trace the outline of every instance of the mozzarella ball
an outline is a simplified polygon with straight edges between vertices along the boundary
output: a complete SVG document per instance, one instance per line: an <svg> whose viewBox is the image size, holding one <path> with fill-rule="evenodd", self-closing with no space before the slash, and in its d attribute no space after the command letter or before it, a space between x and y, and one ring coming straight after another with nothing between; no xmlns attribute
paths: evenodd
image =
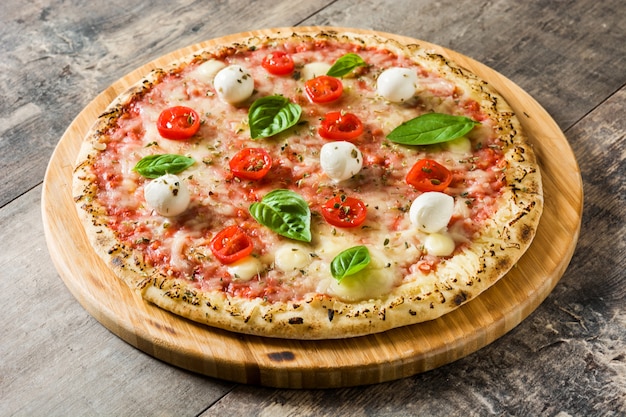
<svg viewBox="0 0 626 417"><path fill-rule="evenodd" d="M421 230L427 233L431 233L438 232L446 228L454 212L454 198L444 193L438 192L425 192L417 197L411 205L409 213L410 220L412 224Z"/></svg>
<svg viewBox="0 0 626 417"><path fill-rule="evenodd" d="M398 67L392 67L382 72L377 79L377 93L388 101L395 102L403 102L413 97L417 88L418 77L415 71L410 69Z"/></svg>
<svg viewBox="0 0 626 417"><path fill-rule="evenodd" d="M470 140L465 136L460 137L450 141L446 142L445 145L446 150L459 155L464 155L472 153L472 145Z"/></svg>
<svg viewBox="0 0 626 417"><path fill-rule="evenodd" d="M252 256L246 256L246 257L236 261L228 265L227 269L229 273L235 280L240 281L248 281L262 272L263 268L262 262L258 259Z"/></svg>
<svg viewBox="0 0 626 417"><path fill-rule="evenodd" d="M219 71L223 69L227 65L223 62L215 59L211 59L199 65L195 71L193 71L192 76L196 79L200 81L208 84L212 82Z"/></svg>
<svg viewBox="0 0 626 417"><path fill-rule="evenodd" d="M147 204L162 216L171 217L177 216L186 210L190 202L190 196L189 191L185 183L180 180L178 176L171 174L166 174L149 182L144 189L144 196Z"/></svg>
<svg viewBox="0 0 626 417"><path fill-rule="evenodd" d="M363 165L363 156L360 150L352 143L345 141L336 141L327 143L322 148L320 154L320 161L323 171L332 179L337 182L346 180L357 174L361 169Z"/></svg>
<svg viewBox="0 0 626 417"><path fill-rule="evenodd" d="M327 63L321 62L313 62L304 65L300 73L301 80L306 81L314 78L318 76L325 75L331 67L331 65Z"/></svg>
<svg viewBox="0 0 626 417"><path fill-rule="evenodd" d="M247 99L252 95L254 88L254 81L252 76L246 69L239 65L230 65L220 70L216 75L214 79L214 86L220 99L230 104L237 104Z"/></svg>
<svg viewBox="0 0 626 417"><path fill-rule="evenodd" d="M282 271L289 272L294 270L303 269L311 263L311 257L309 251L304 247L300 245L290 244L286 244L277 249L275 253L275 267Z"/></svg>
<svg viewBox="0 0 626 417"><path fill-rule="evenodd" d="M454 241L448 234L440 233L433 233L428 235L424 241L424 247L427 253L431 255L438 256L449 256L454 252L456 245Z"/></svg>

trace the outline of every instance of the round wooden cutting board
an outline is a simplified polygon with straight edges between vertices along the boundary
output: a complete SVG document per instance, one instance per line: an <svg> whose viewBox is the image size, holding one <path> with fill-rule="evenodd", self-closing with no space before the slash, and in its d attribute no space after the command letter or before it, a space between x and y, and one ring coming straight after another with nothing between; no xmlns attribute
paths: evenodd
<svg viewBox="0 0 626 417"><path fill-rule="evenodd" d="M42 214L49 251L61 277L69 289L85 309L113 333L148 354L173 365L213 377L238 382L288 388L326 388L371 384L405 377L441 366L463 357L487 345L519 324L547 297L564 272L573 254L580 229L582 209L582 181L575 157L559 127L540 105L519 87L495 71L465 56L429 43L395 35L355 29L301 27L248 32L216 39L185 48L162 57L132 72L109 87L82 111L63 135L49 163L42 192ZM83 138L90 127L111 101L151 70L211 45L228 44L248 36L298 32L317 32L321 30L347 31L393 38L404 43L418 43L443 55L486 80L506 98L515 111L535 147L541 167L545 197L545 208L537 234L531 247L515 267L495 285L475 299L439 319L374 335L340 340L305 341L273 339L232 333L195 323L169 313L144 301L113 274L91 248L77 215L71 192L73 166Z"/></svg>

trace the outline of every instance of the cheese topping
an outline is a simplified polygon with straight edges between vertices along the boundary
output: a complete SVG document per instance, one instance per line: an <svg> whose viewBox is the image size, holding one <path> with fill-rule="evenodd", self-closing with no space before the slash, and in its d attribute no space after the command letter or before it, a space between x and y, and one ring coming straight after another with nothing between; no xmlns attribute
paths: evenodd
<svg viewBox="0 0 626 417"><path fill-rule="evenodd" d="M319 76L326 74L332 65L325 62L310 62L312 63L305 64L302 69L300 75L302 80L306 81Z"/></svg>
<svg viewBox="0 0 626 417"><path fill-rule="evenodd" d="M455 251L456 243L450 235L442 233L432 233L427 236L424 241L424 246L426 251L429 255L438 256L449 256Z"/></svg>
<svg viewBox="0 0 626 417"><path fill-rule="evenodd" d="M409 212L411 223L418 228L427 233L432 233L441 231L447 226L454 212L454 198L442 192L427 192L418 196L412 204Z"/></svg>
<svg viewBox="0 0 626 417"><path fill-rule="evenodd" d="M252 256L248 256L228 265L227 269L229 273L235 280L240 281L249 281L254 277L260 274L264 268L262 262L258 259Z"/></svg>
<svg viewBox="0 0 626 417"><path fill-rule="evenodd" d="M284 272L292 272L307 267L311 262L311 257L306 248L301 245L291 244L287 244L279 247L275 254L275 267Z"/></svg>
<svg viewBox="0 0 626 417"><path fill-rule="evenodd" d="M472 153L472 147L471 142L465 135L445 143L445 148L454 154L461 155L467 155Z"/></svg>
<svg viewBox="0 0 626 417"><path fill-rule="evenodd" d="M214 78L219 71L226 67L226 64L222 61L212 59L203 63L196 68L190 75L190 76L199 81L209 84L213 83Z"/></svg>
<svg viewBox="0 0 626 417"><path fill-rule="evenodd" d="M219 71L215 76L214 81L214 85L218 95L222 100L230 104L237 104L247 99L252 95L254 88L254 80L249 72L243 67L239 65L231 65Z"/></svg>
<svg viewBox="0 0 626 417"><path fill-rule="evenodd" d="M356 301L376 298L383 294L387 293L397 282L393 274L390 269L391 261L381 252L375 250L370 252L371 260L369 265L364 269L352 275L348 275L340 281L330 278L321 282L318 290L347 301Z"/></svg>
<svg viewBox="0 0 626 417"><path fill-rule="evenodd" d="M361 169L363 165L363 156L360 150L352 143L344 141L326 143L322 146L320 154L320 163L323 170L327 175L335 181L340 182L349 179L358 173Z"/></svg>
<svg viewBox="0 0 626 417"><path fill-rule="evenodd" d="M182 68L179 73L167 75L136 100L126 115L117 119L117 128L103 136L102 146L93 169L99 202L107 207L109 226L121 240L142 251L144 259L165 275L190 280L196 287L244 297L262 297L269 301L302 299L309 293L321 292L349 300L376 298L402 282L430 279L424 264L435 270L437 260L461 250L496 208L497 197L503 187L501 153L491 121L477 109L469 95L403 57L372 48L356 51L369 64L353 76L342 78L343 94L336 102L321 105L312 103L303 95L305 79L326 73L333 61L355 50L342 44L313 42L293 45L289 49L300 76L270 76L260 63L272 47L268 46L200 59ZM311 243L291 241L255 221L248 212L249 206L277 188L291 189L301 195L311 209ZM482 123L464 137L446 144L427 147L404 147L387 141L385 136L400 124L427 111L447 113L454 109ZM302 106L301 122L272 138L252 141L249 136L246 101L270 95L281 95ZM189 106L201 116L201 127L193 139L186 141L164 140L154 127L161 110L174 105ZM228 266L214 260L208 243L222 228L236 224L246 228L253 242L253 254ZM458 178L442 193L422 193L405 183L407 173L417 160L430 157L444 164ZM368 206L364 226L348 230L326 224L320 210L330 198L343 194L359 198ZM242 181L232 177L228 160L244 147L262 147L270 153L274 165L263 181ZM318 123L328 111L348 111L357 115L364 125L364 133L352 143L327 141L317 136ZM143 156L166 153L186 155L197 161L183 172L149 181L132 170ZM366 245L373 259L365 269L338 282L329 273L329 264L338 253L355 245ZM430 103L427 109L412 102Z"/></svg>
<svg viewBox="0 0 626 417"><path fill-rule="evenodd" d="M144 189L144 196L147 204L151 207L158 213L163 216L170 217L177 216L186 210L190 202L190 195L187 186L182 182L178 176L171 174L166 174L153 180L146 185Z"/></svg>
<svg viewBox="0 0 626 417"><path fill-rule="evenodd" d="M393 67L383 71L378 78L377 83L377 92L379 95L392 102L402 102L408 100L413 97L417 88L418 79L415 70L405 68Z"/></svg>

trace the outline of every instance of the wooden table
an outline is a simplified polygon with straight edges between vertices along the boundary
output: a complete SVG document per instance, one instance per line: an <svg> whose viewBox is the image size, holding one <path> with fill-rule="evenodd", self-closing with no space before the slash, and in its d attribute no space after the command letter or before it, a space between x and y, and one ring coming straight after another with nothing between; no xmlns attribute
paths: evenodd
<svg viewBox="0 0 626 417"><path fill-rule="evenodd" d="M3 302L0 332L0 415L293 415L518 415L581 416L626 414L626 314L624 310L626 258L626 155L621 145L626 131L626 7L621 0L556 2L499 2L339 1L197 2L49 2L28 3L6 0L0 6L0 234L5 245L0 254L0 292ZM547 110L565 134L578 161L584 184L585 202L579 243L569 266L551 295L516 328L486 347L455 362L415 376L369 386L319 390L287 390L244 385L202 376L161 362L125 343L88 314L65 287L48 254L41 216L42 180L53 151L68 125L99 92L135 68L179 48L224 35L258 28L325 25L371 29L422 39L456 51L493 68L523 88Z"/></svg>

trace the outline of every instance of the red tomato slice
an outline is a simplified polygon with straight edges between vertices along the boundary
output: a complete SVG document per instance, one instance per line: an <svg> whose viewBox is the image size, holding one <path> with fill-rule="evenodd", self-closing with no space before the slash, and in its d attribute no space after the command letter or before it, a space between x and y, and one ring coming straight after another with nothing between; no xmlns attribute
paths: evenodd
<svg viewBox="0 0 626 417"><path fill-rule="evenodd" d="M364 223L367 212L367 208L364 202L358 198L348 197L344 195L340 195L329 199L322 207L322 214L326 221L333 226L346 228L357 227Z"/></svg>
<svg viewBox="0 0 626 417"><path fill-rule="evenodd" d="M284 52L280 51L270 52L263 60L262 63L263 68L273 75L286 75L291 73L294 69L295 65L293 59L289 55Z"/></svg>
<svg viewBox="0 0 626 417"><path fill-rule="evenodd" d="M250 255L253 250L253 242L243 229L236 225L232 225L222 230L210 241L210 248L215 257L224 264L230 264L247 256Z"/></svg>
<svg viewBox="0 0 626 417"><path fill-rule="evenodd" d="M189 107L181 106L175 106L166 109L161 113L157 121L157 128L161 136L167 139L180 140L184 140L189 138L196 134L200 127L200 118L197 112Z"/></svg>
<svg viewBox="0 0 626 417"><path fill-rule="evenodd" d="M452 181L452 174L446 167L431 159L423 159L416 162L407 175L406 179L407 183L413 186L418 190L423 192L434 191L444 191Z"/></svg>
<svg viewBox="0 0 626 417"><path fill-rule="evenodd" d="M363 131L363 126L361 121L355 114L349 113L345 113L337 111L327 113L321 123L318 133L325 139L336 140L349 141L354 139L361 135Z"/></svg>
<svg viewBox="0 0 626 417"><path fill-rule="evenodd" d="M305 90L310 100L315 103L327 103L338 99L342 95L343 87L341 80L337 78L325 75L322 75L306 81L305 86Z"/></svg>
<svg viewBox="0 0 626 417"><path fill-rule="evenodd" d="M272 165L272 160L268 152L261 148L245 148L236 154L235 154L229 162L229 164L232 174L239 178L249 180L258 180L264 177L269 171Z"/></svg>

